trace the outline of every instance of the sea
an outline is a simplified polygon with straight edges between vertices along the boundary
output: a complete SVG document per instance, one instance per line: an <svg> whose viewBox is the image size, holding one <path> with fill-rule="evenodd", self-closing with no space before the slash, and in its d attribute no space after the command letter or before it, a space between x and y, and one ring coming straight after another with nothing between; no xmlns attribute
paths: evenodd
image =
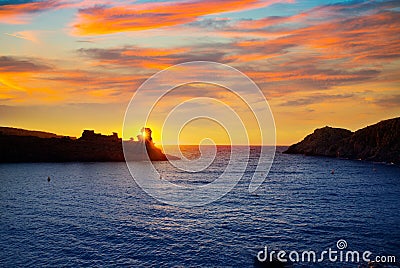
<svg viewBox="0 0 400 268"><path fill-rule="evenodd" d="M365 253L372 261L376 257L396 257L395 262L386 263L384 267L400 267L400 167L390 164L332 158L282 154L286 147L277 147L274 162L266 179L258 190L253 193L248 192L249 183L257 163L257 147L253 152L242 178L232 190L214 202L201 206L187 207L160 202L137 185L124 162L112 163L28 163L0 164L0 267L268 267L262 259L266 253L282 251L281 259L287 267L366 267L367 263L360 256ZM167 162L154 163L164 179L180 185L206 185L219 176L230 160L230 147L219 147L216 159L208 169L197 172L183 172ZM185 152L189 159L199 157L198 147L187 147ZM360 260L340 260L348 251L359 252ZM316 261L312 257L302 259L303 252L316 252ZM321 252L336 251L329 260L327 253L321 260Z"/></svg>

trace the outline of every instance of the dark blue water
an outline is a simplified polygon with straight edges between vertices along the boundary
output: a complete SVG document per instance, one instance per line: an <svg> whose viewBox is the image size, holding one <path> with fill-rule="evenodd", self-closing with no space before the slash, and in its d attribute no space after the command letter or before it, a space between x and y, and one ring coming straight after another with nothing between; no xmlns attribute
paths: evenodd
<svg viewBox="0 0 400 268"><path fill-rule="evenodd" d="M244 177L232 192L215 202L205 206L187 209L163 204L149 196L135 184L128 171L125 163L0 164L0 267L73 267L81 266L180 267L253 267L255 255L266 246L279 250L309 250L320 251L335 247L338 239L346 239L349 249L363 251L368 250L377 255L396 255L400 259L400 168L396 166L338 159L278 154L265 184L254 195L247 192L253 162ZM165 163L158 163L164 174L182 182L187 177L187 183L193 182L193 174L177 173ZM358 267L356 263L325 263L312 265L322 267ZM311 264L296 264L295 267L311 266ZM211 175L205 172L204 181L208 180ZM48 175L53 179L47 182Z"/></svg>

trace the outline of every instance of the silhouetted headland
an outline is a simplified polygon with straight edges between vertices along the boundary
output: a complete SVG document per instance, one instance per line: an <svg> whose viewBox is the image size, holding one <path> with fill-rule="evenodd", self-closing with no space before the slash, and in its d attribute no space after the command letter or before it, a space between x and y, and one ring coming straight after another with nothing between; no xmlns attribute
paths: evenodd
<svg viewBox="0 0 400 268"><path fill-rule="evenodd" d="M109 162L114 162L125 161L124 151L128 161L137 161L149 159L153 161L164 161L168 158L160 149L155 146L151 136L152 131L148 128L142 128L142 134L137 136L137 140L123 141L116 132L111 135L104 135L96 133L92 130L84 130L80 138L62 136L51 133L4 127L0 127L0 162Z"/></svg>
<svg viewBox="0 0 400 268"><path fill-rule="evenodd" d="M323 128L317 129L313 133L308 135L300 142L290 146L284 153L293 154L301 154L319 156L339 157L351 159L358 159L370 161L374 161L400 164L400 117L385 120L370 126L358 130L354 132L344 129L338 128L334 128L327 126Z"/></svg>

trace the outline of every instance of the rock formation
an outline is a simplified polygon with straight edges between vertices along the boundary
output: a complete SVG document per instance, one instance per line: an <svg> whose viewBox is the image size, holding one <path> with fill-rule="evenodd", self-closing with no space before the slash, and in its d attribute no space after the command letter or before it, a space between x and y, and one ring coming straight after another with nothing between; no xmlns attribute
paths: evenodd
<svg viewBox="0 0 400 268"><path fill-rule="evenodd" d="M152 138L152 132L150 128L142 128L141 134L137 136L138 141L128 141L124 142L124 152L126 160L129 161L146 160L147 157L153 161L167 161L167 156L158 148L155 145ZM147 155L144 153L147 152ZM177 158L172 158L175 159Z"/></svg>
<svg viewBox="0 0 400 268"><path fill-rule="evenodd" d="M311 134L307 136L300 142L289 147L284 153L293 154L299 154L347 158L352 159L359 159L373 161L386 162L400 164L400 117L389 119L353 132L345 129L328 127L317 129Z"/></svg>
<svg viewBox="0 0 400 268"><path fill-rule="evenodd" d="M130 153L130 160L142 160L149 159L153 161L162 161L167 160L166 155L158 148L154 144L151 137L151 130L149 129L150 135L139 141L122 141L116 132L109 136L96 133L92 130L85 130L79 139L49 133L8 128L0 128L0 162L96 162L119 161L125 161L123 147L128 149Z"/></svg>

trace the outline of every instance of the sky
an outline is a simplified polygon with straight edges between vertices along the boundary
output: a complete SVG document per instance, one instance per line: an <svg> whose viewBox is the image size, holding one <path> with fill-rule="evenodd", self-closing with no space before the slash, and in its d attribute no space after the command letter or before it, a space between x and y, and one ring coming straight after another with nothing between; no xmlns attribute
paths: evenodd
<svg viewBox="0 0 400 268"><path fill-rule="evenodd" d="M173 65L191 61L211 61L226 64L241 71L256 83L267 100L275 120L277 145L288 145L300 140L317 128L328 125L353 130L390 118L400 116L400 1L352 1L292 0L150 1L106 1L74 0L14 1L0 0L0 125L35 130L40 130L79 137L84 129L93 129L104 134L117 132L121 135L125 112L130 101L139 86L154 74ZM192 98L201 97L215 98L229 105L249 124L248 130L251 144L260 144L259 132L251 114L237 97L221 86L195 84L176 88L172 94L161 101L158 111L146 125L152 128L156 143L161 141L163 119L161 115L180 103ZM179 143L196 144L205 138L213 138L217 144L229 144L229 135L220 124L203 119L194 121L182 128ZM197 109L218 110L218 106L203 105L181 107L187 115ZM124 133L124 138L135 137L142 126L132 124L131 133ZM143 106L152 105L143 100Z"/></svg>

